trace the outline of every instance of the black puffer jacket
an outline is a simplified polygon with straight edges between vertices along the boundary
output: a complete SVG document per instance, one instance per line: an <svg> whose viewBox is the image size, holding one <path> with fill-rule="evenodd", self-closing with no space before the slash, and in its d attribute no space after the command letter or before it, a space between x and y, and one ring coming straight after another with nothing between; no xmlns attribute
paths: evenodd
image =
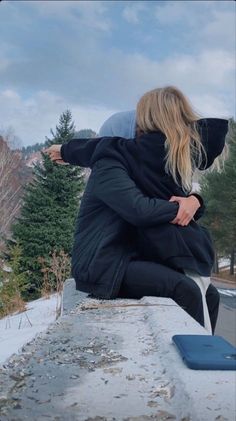
<svg viewBox="0 0 236 421"><path fill-rule="evenodd" d="M83 139L73 140L62 147L62 156L64 160L73 164L93 167L93 171L84 196L89 200L83 201L76 232L72 261L73 268L78 268L79 259L84 262L84 258L78 259L83 252L81 240L81 223L85 216L88 208L88 202L92 200L91 194L97 196L97 184L92 182L94 178L103 176L102 187L99 192L101 201L99 221L104 212L109 212L113 209L123 218L119 227L114 224L110 231L116 236L118 230L121 235L125 223L124 219L139 228L133 231L130 225L126 225L123 231L121 250L125 250L124 243L130 246L130 251L135 250L134 241L132 245L129 240L135 238L134 234L139 233L135 243L139 245L139 253L148 260L161 261L167 265L176 268L192 269L205 276L210 274L214 256L211 239L208 232L205 228L198 225L193 221L186 227L169 224L170 219L163 220L159 219L154 223L148 219L148 212L144 218L146 222L145 229L140 223L134 222L135 214L135 209L131 208L130 215L125 215L121 212L129 209L124 202L123 191L118 189L116 185L122 186L122 181L134 181L145 195L151 199L157 197L168 200L173 195L184 196L182 189L175 185L172 178L165 174L163 166L165 152L164 148L165 136L160 131L143 136L136 141L117 138L92 139L88 141ZM227 120L217 119L203 119L198 121L200 134L207 153L207 161L204 166L209 167L222 150L224 145L228 124ZM104 275L98 271L94 277L93 271L90 266L88 279L92 280L99 276L100 282L106 281ZM79 271L73 272L75 278L79 279L85 272L87 260L85 264ZM110 203L105 200L107 185L111 200L116 199L119 203ZM85 222L84 227L97 218L96 206L94 207L92 220ZM103 256L105 262L112 250L109 245ZM137 188L134 184L130 190L130 198L132 202L133 187ZM195 214L195 219L199 218L202 209ZM90 230L83 235L89 240ZM105 203L109 205L110 209L103 209ZM117 252L119 248L115 240L114 244ZM124 258L120 268L125 267ZM117 287L118 289L120 277L118 275ZM166 210L170 203L165 202ZM90 281L86 287L91 288ZM92 255L89 250L88 254L92 259ZM90 190L91 182L94 189ZM94 268L98 259L95 258ZM82 208L86 208L83 214Z"/></svg>
<svg viewBox="0 0 236 421"><path fill-rule="evenodd" d="M145 196L130 177L127 168L119 161L109 158L99 160L95 163L83 196L75 229L74 242L72 253L72 274L76 282L76 289L90 293L97 297L104 298L116 298L124 273L130 259L136 255L136 228L166 223L174 219L178 210L178 204Z"/></svg>

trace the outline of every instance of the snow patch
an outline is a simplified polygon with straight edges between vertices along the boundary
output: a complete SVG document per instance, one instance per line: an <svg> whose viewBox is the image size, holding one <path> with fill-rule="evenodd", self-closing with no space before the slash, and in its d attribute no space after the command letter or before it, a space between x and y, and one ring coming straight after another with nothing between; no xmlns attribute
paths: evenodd
<svg viewBox="0 0 236 421"><path fill-rule="evenodd" d="M0 365L13 354L18 353L23 345L33 339L37 334L46 330L50 324L56 320L57 293L53 293L49 299L43 298L26 303L27 310L21 313L10 315L0 319Z"/></svg>
<svg viewBox="0 0 236 421"><path fill-rule="evenodd" d="M226 258L220 258L219 261L219 267L221 268L225 267L226 268L230 266L230 259Z"/></svg>
<svg viewBox="0 0 236 421"><path fill-rule="evenodd" d="M224 295L232 297L236 297L236 289L224 289L218 288L219 293L222 295Z"/></svg>

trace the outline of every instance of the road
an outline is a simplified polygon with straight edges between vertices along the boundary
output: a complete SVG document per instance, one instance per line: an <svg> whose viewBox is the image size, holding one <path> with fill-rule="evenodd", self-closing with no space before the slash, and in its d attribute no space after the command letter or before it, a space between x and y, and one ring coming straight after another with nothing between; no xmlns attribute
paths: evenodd
<svg viewBox="0 0 236 421"><path fill-rule="evenodd" d="M216 327L215 334L223 337L233 345L236 346L236 288L231 284L227 283L223 283L212 281L212 282L220 292L220 305L218 319Z"/></svg>

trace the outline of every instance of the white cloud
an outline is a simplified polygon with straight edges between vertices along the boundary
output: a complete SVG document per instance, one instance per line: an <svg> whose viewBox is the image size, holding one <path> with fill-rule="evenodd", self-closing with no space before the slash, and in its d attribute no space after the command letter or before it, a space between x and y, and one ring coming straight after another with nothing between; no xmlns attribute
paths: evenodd
<svg viewBox="0 0 236 421"><path fill-rule="evenodd" d="M77 2L84 23L93 28L102 30L103 31L107 31L111 29L112 27L112 23L110 19L106 16L107 11L107 7L105 6L104 2L98 1L80 1L82 2Z"/></svg>
<svg viewBox="0 0 236 421"><path fill-rule="evenodd" d="M189 1L186 5L186 1L182 1L170 1L157 5L155 12L155 15L158 21L162 24L170 24L177 23L180 21L184 21L186 25L193 24L196 20L196 19L192 12L192 6L190 2ZM203 6L207 2L202 2Z"/></svg>
<svg viewBox="0 0 236 421"><path fill-rule="evenodd" d="M234 115L235 110L234 95L234 62L230 53L220 50L204 50L198 56L184 55L179 55L159 61L154 61L140 54L127 55L114 49L110 54L105 67L98 68L94 79L94 69L98 60L106 60L100 50L97 55L90 58L90 67L86 68L87 72L82 79L84 90L82 96L80 86L74 86L73 96L67 96L68 85L61 91L61 84L57 86L57 93L47 90L40 90L23 99L16 89L10 88L3 90L0 94L0 106L1 120L6 127L10 126L14 127L17 136L21 138L26 145L44 141L46 136L50 136L50 128L54 128L61 113L66 109L70 109L78 129L85 128L90 128L97 131L104 121L114 112L134 108L140 96L146 91L153 88L170 84L178 87L186 94L199 113L204 116L227 117ZM72 79L72 85L76 82L76 70ZM84 95L88 95L86 104L82 99ZM88 72L91 66L92 71Z"/></svg>
<svg viewBox="0 0 236 421"><path fill-rule="evenodd" d="M26 16L29 8L44 16L46 21L38 20L36 14L30 13L33 23L35 18L39 26L27 26L19 31L19 38L15 38L15 49L10 45L10 54L6 56L7 48L7 43L5 43L3 59L7 59L0 68L1 85L7 89L12 89L18 92L48 91L57 96L64 98L69 104L74 103L85 107L99 105L109 109L126 109L134 106L138 98L144 91L160 85L173 84L178 86L189 94L196 93L218 95L220 91L229 94L229 103L232 104L233 91L235 86L234 67L234 61L232 52L217 45L209 45L202 40L201 48L191 50L188 54L179 53L180 49L167 50L163 56L163 43L159 38L156 42L156 56L150 57L148 43L141 54L128 53L123 50L124 46L112 48L113 33L106 34L106 41L103 45L100 33L75 23L83 11L84 21L91 19L91 26L98 19L102 26L102 21L106 22L107 13L106 7L111 10L114 2L94 2L89 1L75 2L71 1L47 2L23 2ZM192 12L196 9L202 10L192 2L160 2L157 7L154 1L154 7L149 9L154 11L156 7L161 8L163 20L166 15L163 11L170 11L168 18L173 19L181 13L190 14L198 27L198 34L205 33L214 35L215 27L211 27L210 23L217 19L221 28L225 20L220 21L220 15L215 12L215 5L209 17L209 26L203 26L199 29L201 19ZM136 11L140 7L146 7L146 3L140 2L128 2L124 5L130 10ZM22 12L22 6L15 5L11 2L10 6L17 8ZM206 10L205 3L209 6L211 2L202 2L204 11ZM186 38L191 33L196 31L186 31ZM166 36L163 26L161 37ZM68 19L73 19L68 24ZM58 15L62 20L58 21Z"/></svg>
<svg viewBox="0 0 236 421"><path fill-rule="evenodd" d="M201 113L234 115L235 109L234 95L235 89L234 61L235 41L233 35L234 26L230 9L216 2L151 2L153 7L142 2L123 2L115 9L115 2L87 1L24 1L22 2L5 2L0 6L9 9L4 18L10 27L5 27L5 35L0 41L0 76L2 88L0 106L1 120L6 126L13 125L17 134L28 143L43 141L50 128L55 126L62 111L68 108L72 111L78 128L89 127L97 131L104 120L114 111L125 110L134 108L139 97L146 91L155 87L170 84L179 87L186 94ZM120 22L122 11L124 19L135 25L139 22L142 9L151 26L143 30L142 24L135 27ZM156 34L154 51L152 42L147 41L142 52L140 45L140 37L152 37ZM127 45L124 46L124 33L119 39L118 20L127 31ZM182 22L186 23L186 28L178 25ZM155 21L154 11L159 12ZM138 55L132 51L141 51Z"/></svg>
<svg viewBox="0 0 236 421"><path fill-rule="evenodd" d="M168 30L172 27L175 31L177 38L181 35L181 40L190 45L192 44L194 49L195 47L202 48L203 44L205 47L218 49L220 48L235 51L235 11L233 2L225 0L225 1L182 1L168 1L164 3L160 2L155 9L155 15L158 22L161 26ZM179 25L181 25L181 31L179 26Z"/></svg>
<svg viewBox="0 0 236 421"><path fill-rule="evenodd" d="M138 3L134 2L132 3L134 4L130 4L124 7L122 15L127 22L133 24L138 24L140 20L140 12L142 12L146 10L146 6L141 2Z"/></svg>
<svg viewBox="0 0 236 421"><path fill-rule="evenodd" d="M236 26L235 17L234 13L227 11L223 11L215 10L212 15L211 19L209 19L208 23L203 27L199 34L200 38L206 40L208 45L214 46L218 49L220 47L230 49L235 52L235 36Z"/></svg>
<svg viewBox="0 0 236 421"><path fill-rule="evenodd" d="M200 54L194 55L181 55L166 61L166 65L169 62L172 66L171 73L177 77L181 82L185 81L193 85L199 83L198 88L205 87L205 89L211 89L211 86L218 90L219 84L225 88L233 81L234 63L234 59L230 53L222 50L203 50Z"/></svg>
<svg viewBox="0 0 236 421"><path fill-rule="evenodd" d="M6 100L12 100L16 101L20 100L20 96L14 91L10 89L7 89L2 92L2 98Z"/></svg>
<svg viewBox="0 0 236 421"><path fill-rule="evenodd" d="M226 98L221 98L221 96L219 95L201 94L203 95L194 94L191 98L193 105L194 103L194 108L204 117L228 118L229 118L233 116L232 108L230 108L227 102Z"/></svg>
<svg viewBox="0 0 236 421"><path fill-rule="evenodd" d="M62 20L64 23L69 21L71 23L75 25L83 24L91 29L106 31L110 30L112 25L110 19L106 16L107 8L102 1L56 1L48 1L42 0L40 1L31 1L33 2L24 1L20 2L26 4L34 10L42 17L46 18L50 17L56 19Z"/></svg>
<svg viewBox="0 0 236 421"><path fill-rule="evenodd" d="M235 84L234 73L234 61L232 57L228 52L211 50L205 50L196 56L186 55L179 55L159 61L152 60L140 54L126 55L114 51L110 56L110 60L106 67L106 87L101 85L99 93L106 103L110 99L120 107L124 104L131 106L135 103L140 95L144 92L155 87L170 84L175 85L191 96L197 93L202 95L209 94L216 97L221 91L226 94L231 93L228 99L228 104L232 106L233 88ZM109 97L106 101L102 90L109 92ZM113 76L109 79L109 74Z"/></svg>
<svg viewBox="0 0 236 421"><path fill-rule="evenodd" d="M90 128L97 132L102 124L112 113L116 112L116 110L102 107L96 107L92 106L84 107L79 104L69 103L66 100L47 91L40 91L34 94L34 96L24 99L16 92L12 90L0 91L0 107L1 121L5 123L0 128L0 132L6 131L9 127L14 128L14 132L21 140L23 145L27 145L45 141L45 136L50 137L50 128L54 129L59 119L60 114L67 109L71 110L73 118L75 122L77 130L84 128Z"/></svg>

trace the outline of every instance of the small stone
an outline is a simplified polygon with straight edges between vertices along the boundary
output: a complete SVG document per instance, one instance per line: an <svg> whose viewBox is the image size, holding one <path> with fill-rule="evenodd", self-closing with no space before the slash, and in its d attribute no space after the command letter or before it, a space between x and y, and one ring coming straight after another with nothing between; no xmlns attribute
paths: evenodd
<svg viewBox="0 0 236 421"><path fill-rule="evenodd" d="M41 404L49 403L51 400L52 399L47 399L49 400L40 401L39 399L38 403Z"/></svg>
<svg viewBox="0 0 236 421"><path fill-rule="evenodd" d="M69 406L72 407L78 406L78 403L76 402L72 404Z"/></svg>
<svg viewBox="0 0 236 421"><path fill-rule="evenodd" d="M17 386L15 387L20 388L25 385L25 381L23 380L20 381L20 382L15 385Z"/></svg>
<svg viewBox="0 0 236 421"><path fill-rule="evenodd" d="M20 399L20 398L16 396L12 396L11 399L15 401L21 400Z"/></svg>
<svg viewBox="0 0 236 421"><path fill-rule="evenodd" d="M15 403L17 404L13 405L13 409L21 409L22 407L19 403Z"/></svg>
<svg viewBox="0 0 236 421"><path fill-rule="evenodd" d="M157 407L158 405L158 403L154 401L148 401L147 405L150 407Z"/></svg>
<svg viewBox="0 0 236 421"><path fill-rule="evenodd" d="M129 380L134 380L135 379L135 375L126 375L126 379Z"/></svg>
<svg viewBox="0 0 236 421"><path fill-rule="evenodd" d="M172 420L176 419L176 416L166 411L162 410L159 410L157 414L158 418L157 419L161 421L168 420Z"/></svg>

